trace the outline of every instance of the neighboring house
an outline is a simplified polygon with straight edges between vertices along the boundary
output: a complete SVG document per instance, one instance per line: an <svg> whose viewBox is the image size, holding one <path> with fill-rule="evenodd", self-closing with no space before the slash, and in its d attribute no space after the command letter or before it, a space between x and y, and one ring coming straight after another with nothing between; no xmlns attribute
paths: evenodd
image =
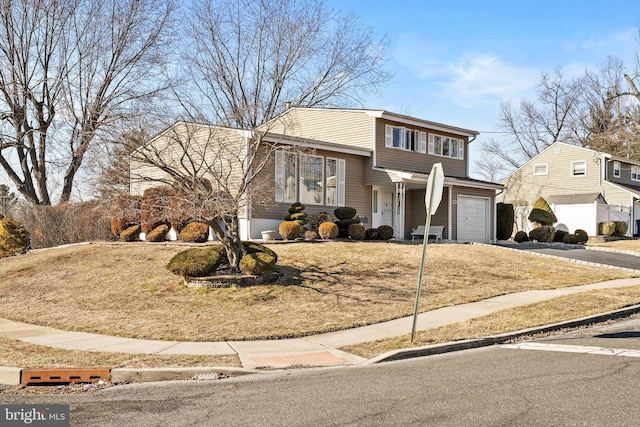
<svg viewBox="0 0 640 427"><path fill-rule="evenodd" d="M556 142L500 182L507 188L498 195L498 201L513 204L516 212L516 226L518 230L528 231L531 226L527 218L533 204L538 197L545 197L558 219L557 228L572 232L578 228L583 229L590 235L598 235L598 223L609 221L624 221L629 223L628 236L638 232L636 220L640 217L640 162L560 142Z"/></svg>
<svg viewBox="0 0 640 427"><path fill-rule="evenodd" d="M425 223L425 187L433 164L442 163L445 176L443 199L430 224L445 226L443 236L445 240L464 242L490 242L495 240L495 214L496 192L503 189L502 185L469 178L469 145L477 136L478 132L379 110L306 108L291 108L263 127L263 139L282 146L301 146L307 148L305 152L277 151L262 172L273 181L273 203L263 206L247 202L247 208L241 214L241 237L258 239L264 230L276 230L293 202L302 202L308 215L322 211L332 213L339 206L353 206L368 229L388 225L393 227L396 239L410 239L411 230ZM243 138L252 138L249 131L220 128L220 132L242 144ZM131 194L139 194L154 183L147 180L132 180ZM131 165L137 174L152 177L158 172L145 165ZM170 145L164 131L149 144Z"/></svg>

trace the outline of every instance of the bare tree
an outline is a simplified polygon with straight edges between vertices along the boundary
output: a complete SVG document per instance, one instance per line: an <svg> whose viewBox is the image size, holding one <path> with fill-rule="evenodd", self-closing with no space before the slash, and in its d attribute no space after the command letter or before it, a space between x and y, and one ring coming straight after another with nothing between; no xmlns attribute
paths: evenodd
<svg viewBox="0 0 640 427"><path fill-rule="evenodd" d="M274 203L274 176L263 171L273 161L277 150L298 150L299 147L281 145L273 130L283 133L288 126L281 115L287 102L297 106L349 106L361 100L364 94L376 89L391 76L383 69L386 40L376 40L370 30L361 28L353 15L342 15L328 8L323 1L297 0L215 0L211 1L195 1L189 19L190 43L186 43L185 63L193 77L195 91L181 98L191 122L214 123L218 126L183 123L172 127L151 142L133 153L132 180L148 180L174 186L176 194L172 215L200 220L210 225L217 238L225 245L230 265L237 271L245 250L240 239L239 215L257 204Z"/></svg>
<svg viewBox="0 0 640 427"><path fill-rule="evenodd" d="M383 67L387 43L385 39L376 39L371 30L360 25L353 14L342 15L328 8L323 0L195 0L190 16L190 28L191 43L186 44L185 58L199 97L189 105L204 113L204 118L216 124L247 129L253 129L275 117L284 110L287 102L295 106L351 106L358 103L365 94L377 89L391 77Z"/></svg>
<svg viewBox="0 0 640 427"><path fill-rule="evenodd" d="M69 201L76 176L92 143L112 126L144 111L146 106L166 85L161 78L162 66L168 56L165 50L175 6L171 0L68 0L0 0L0 164L20 193L32 204L52 204L50 179L60 173L62 180L59 201Z"/></svg>
<svg viewBox="0 0 640 427"><path fill-rule="evenodd" d="M170 204L152 207L157 210L165 209L167 218L172 218L172 222L200 221L209 225L217 239L225 245L230 266L239 272L239 263L245 252L240 236L239 214L254 206L273 202L274 187L273 176L266 177L262 172L267 164L273 160L273 153L277 146L276 142L266 140L264 132L239 130L192 123L178 123L168 129L149 143L145 144L133 151L131 173L133 191L139 193L142 188L161 185L173 187L175 191ZM298 148L290 146L289 151Z"/></svg>

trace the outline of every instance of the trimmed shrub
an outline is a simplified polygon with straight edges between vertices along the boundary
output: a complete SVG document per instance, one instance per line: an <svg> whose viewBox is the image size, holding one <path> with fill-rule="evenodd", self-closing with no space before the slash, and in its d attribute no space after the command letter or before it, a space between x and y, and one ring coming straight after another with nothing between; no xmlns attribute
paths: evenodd
<svg viewBox="0 0 640 427"><path fill-rule="evenodd" d="M608 236L612 235L615 231L616 226L615 222L611 221L612 222L603 222L599 224L599 234L603 235Z"/></svg>
<svg viewBox="0 0 640 427"><path fill-rule="evenodd" d="M363 240L365 237L365 229L364 225L357 223L355 223L348 226L348 235L354 240Z"/></svg>
<svg viewBox="0 0 640 427"><path fill-rule="evenodd" d="M378 236L380 240L388 240L392 238L394 233L394 231L392 227L387 225L383 225L377 228L377 230Z"/></svg>
<svg viewBox="0 0 640 427"><path fill-rule="evenodd" d="M616 226L615 222L603 222L599 224L599 234L603 235L608 236L612 235L615 231L616 230Z"/></svg>
<svg viewBox="0 0 640 427"><path fill-rule="evenodd" d="M207 224L200 222L191 222L178 234L178 239L185 242L196 243L203 243L207 241L209 236L209 227Z"/></svg>
<svg viewBox="0 0 640 427"><path fill-rule="evenodd" d="M161 224L155 228L150 232L146 236L146 240L150 242L163 242L167 240L167 235L169 232L169 226L165 224Z"/></svg>
<svg viewBox="0 0 640 427"><path fill-rule="evenodd" d="M356 209L355 209L351 207L338 207L338 208L334 210L334 214L338 220L342 220L354 218L356 214Z"/></svg>
<svg viewBox="0 0 640 427"><path fill-rule="evenodd" d="M285 221L296 221L301 227L308 223L308 218L307 214L303 212L306 207L299 202L297 202L292 204L288 210L289 214L284 217Z"/></svg>
<svg viewBox="0 0 640 427"><path fill-rule="evenodd" d="M557 218L544 198L539 197L534 204L531 212L528 217L529 220L535 223L538 223L542 225L551 225L557 222Z"/></svg>
<svg viewBox="0 0 640 427"><path fill-rule="evenodd" d="M553 242L554 234L555 236L555 231L554 227L546 225L547 226L542 226L534 229L529 232L529 239L533 241L537 241L542 243L544 242L549 243Z"/></svg>
<svg viewBox="0 0 640 427"><path fill-rule="evenodd" d="M514 241L518 243L526 242L529 241L529 237L527 233L524 231L517 231L514 237Z"/></svg>
<svg viewBox="0 0 640 427"><path fill-rule="evenodd" d="M309 222L313 230L318 230L320 225L321 224L325 222L332 222L334 221L333 217L330 213L324 212L317 212L312 214L309 218Z"/></svg>
<svg viewBox="0 0 640 427"><path fill-rule="evenodd" d="M185 250L177 253L169 262L165 267L175 274L190 277L201 277L213 275L218 267L227 260L224 245L220 244L204 248L194 248Z"/></svg>
<svg viewBox="0 0 640 427"><path fill-rule="evenodd" d="M321 238L325 240L330 239L335 239L338 235L339 231L338 227L335 223L331 222L325 222L321 223L318 229L318 233Z"/></svg>
<svg viewBox="0 0 640 427"><path fill-rule="evenodd" d="M496 206L497 222L496 237L500 240L506 240L510 238L513 232L515 214L513 205L500 202Z"/></svg>
<svg viewBox="0 0 640 427"><path fill-rule="evenodd" d="M628 223L624 221L616 221L615 224L614 236L623 237L627 233L628 229Z"/></svg>
<svg viewBox="0 0 640 427"><path fill-rule="evenodd" d="M276 252L265 246L255 242L247 241L243 241L242 243L247 253L264 253L268 254L274 258L275 258L276 262L278 257Z"/></svg>
<svg viewBox="0 0 640 427"><path fill-rule="evenodd" d="M365 230L365 240L380 240L377 228L370 228Z"/></svg>
<svg viewBox="0 0 640 427"><path fill-rule="evenodd" d="M589 237L587 232L584 230L580 229L576 229L574 233L577 237L578 235L578 244L582 244L583 245L587 243Z"/></svg>
<svg viewBox="0 0 640 427"><path fill-rule="evenodd" d="M563 238L568 234L570 234L566 231L562 230L556 230L553 238L553 242L563 242Z"/></svg>
<svg viewBox="0 0 640 427"><path fill-rule="evenodd" d="M120 240L122 241L131 242L140 240L141 226L139 225L134 225L127 228L120 233Z"/></svg>
<svg viewBox="0 0 640 427"><path fill-rule="evenodd" d="M249 253L242 258L239 263L239 268L244 274L251 275L255 275L264 274L273 271L277 258L265 252L257 252L255 253Z"/></svg>
<svg viewBox="0 0 640 427"><path fill-rule="evenodd" d="M563 238L562 242L566 244L570 244L575 245L579 244L580 240L580 237L575 234L569 234L567 233Z"/></svg>
<svg viewBox="0 0 640 427"><path fill-rule="evenodd" d="M301 233L301 225L296 221L285 221L280 224L279 229L279 233L284 240L295 240Z"/></svg>
<svg viewBox="0 0 640 427"><path fill-rule="evenodd" d="M361 222L358 216L354 218L346 219L336 221L335 223L338 227L339 230L338 237L342 238L346 238L349 237L348 227L353 224L358 224Z"/></svg>
<svg viewBox="0 0 640 427"><path fill-rule="evenodd" d="M0 258L19 254L24 252L30 247L30 241L29 234L26 228L19 223L18 221L8 217L0 217Z"/></svg>

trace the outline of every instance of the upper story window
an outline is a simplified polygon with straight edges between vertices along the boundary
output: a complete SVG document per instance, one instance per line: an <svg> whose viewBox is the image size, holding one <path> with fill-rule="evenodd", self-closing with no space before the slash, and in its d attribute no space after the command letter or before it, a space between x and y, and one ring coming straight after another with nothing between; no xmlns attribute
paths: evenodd
<svg viewBox="0 0 640 427"><path fill-rule="evenodd" d="M313 155L299 155L282 151L275 151L275 183L276 190L275 201L288 203L299 202L312 205L343 206L345 202L345 184L346 160Z"/></svg>
<svg viewBox="0 0 640 427"><path fill-rule="evenodd" d="M586 176L587 170L587 164L586 160L582 160L580 161L572 161L571 164L571 175L574 176Z"/></svg>
<svg viewBox="0 0 640 427"><path fill-rule="evenodd" d="M613 164L613 176L619 178L621 175L621 163L618 161L614 161Z"/></svg>
<svg viewBox="0 0 640 427"><path fill-rule="evenodd" d="M459 159L464 159L464 140L455 138L432 134L429 134L428 154L430 154Z"/></svg>
<svg viewBox="0 0 640 427"><path fill-rule="evenodd" d="M388 147L402 149L416 152L425 153L426 151L426 132L418 131L414 129L389 125L385 125L385 146Z"/></svg>
<svg viewBox="0 0 640 427"><path fill-rule="evenodd" d="M638 166L631 166L631 180L636 181L640 181L640 167Z"/></svg>
<svg viewBox="0 0 640 427"><path fill-rule="evenodd" d="M536 175L547 175L548 173L548 164L544 163L546 164L535 164L533 167L533 174Z"/></svg>

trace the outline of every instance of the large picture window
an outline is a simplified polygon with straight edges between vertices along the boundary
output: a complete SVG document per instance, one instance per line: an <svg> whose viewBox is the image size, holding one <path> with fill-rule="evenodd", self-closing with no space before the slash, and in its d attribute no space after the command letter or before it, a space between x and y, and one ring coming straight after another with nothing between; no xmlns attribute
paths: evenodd
<svg viewBox="0 0 640 427"><path fill-rule="evenodd" d="M342 159L312 155L299 155L277 151L275 157L276 202L284 202L293 203L297 201L304 204L314 205L343 206L345 202L345 177L346 161Z"/></svg>

